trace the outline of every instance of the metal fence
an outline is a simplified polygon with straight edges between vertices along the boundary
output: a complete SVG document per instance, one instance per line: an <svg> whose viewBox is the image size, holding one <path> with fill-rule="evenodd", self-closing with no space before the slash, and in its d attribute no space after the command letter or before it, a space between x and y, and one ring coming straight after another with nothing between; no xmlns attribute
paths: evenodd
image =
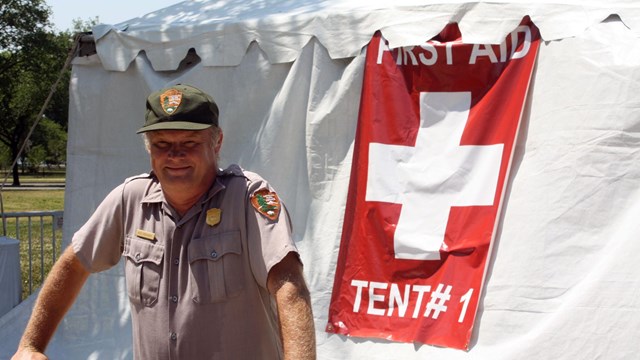
<svg viewBox="0 0 640 360"><path fill-rule="evenodd" d="M2 217L3 227L7 232L6 236L14 238L20 241L20 257L23 291L23 299L32 293L35 288L41 285L45 277L60 254L62 239L63 211L28 211L26 212L16 212L4 213Z"/></svg>

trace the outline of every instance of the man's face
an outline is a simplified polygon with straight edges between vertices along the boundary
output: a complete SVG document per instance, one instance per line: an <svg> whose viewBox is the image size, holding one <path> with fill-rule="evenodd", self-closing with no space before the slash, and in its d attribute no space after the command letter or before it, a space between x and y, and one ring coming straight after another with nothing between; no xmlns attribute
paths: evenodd
<svg viewBox="0 0 640 360"><path fill-rule="evenodd" d="M172 130L164 130L152 131L148 133L149 149L152 168L160 181L164 190L173 192L173 196L198 196L206 192L215 178L217 170L217 156L221 143L221 137L215 145L213 142L211 129L196 131Z"/></svg>

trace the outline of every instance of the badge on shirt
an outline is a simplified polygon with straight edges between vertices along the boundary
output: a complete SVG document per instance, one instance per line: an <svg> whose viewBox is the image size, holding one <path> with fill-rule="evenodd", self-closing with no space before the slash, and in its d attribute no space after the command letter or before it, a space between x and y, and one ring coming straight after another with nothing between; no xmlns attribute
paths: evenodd
<svg viewBox="0 0 640 360"><path fill-rule="evenodd" d="M280 200L275 192L271 192L266 189L262 189L257 191L253 194L251 198L251 202L255 209L263 215L272 220L276 220L278 217L280 212L281 206Z"/></svg>
<svg viewBox="0 0 640 360"><path fill-rule="evenodd" d="M155 239L155 233L147 231L141 229L137 229L135 233L137 237L139 237L147 240L154 241Z"/></svg>
<svg viewBox="0 0 640 360"><path fill-rule="evenodd" d="M221 222L221 209L217 208L212 208L206 211L206 223L210 226L214 226Z"/></svg>

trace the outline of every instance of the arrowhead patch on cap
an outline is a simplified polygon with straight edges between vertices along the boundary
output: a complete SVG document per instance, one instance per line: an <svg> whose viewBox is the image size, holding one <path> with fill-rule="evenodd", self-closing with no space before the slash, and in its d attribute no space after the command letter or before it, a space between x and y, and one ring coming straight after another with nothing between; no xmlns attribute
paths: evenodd
<svg viewBox="0 0 640 360"><path fill-rule="evenodd" d="M251 202L255 209L260 213L268 218L272 220L276 220L280 214L281 204L277 194L266 189L262 189L257 191L253 194L251 198Z"/></svg>
<svg viewBox="0 0 640 360"><path fill-rule="evenodd" d="M182 93L175 89L170 89L160 95L160 100L162 108L164 112L170 115L175 112L181 103L182 99Z"/></svg>

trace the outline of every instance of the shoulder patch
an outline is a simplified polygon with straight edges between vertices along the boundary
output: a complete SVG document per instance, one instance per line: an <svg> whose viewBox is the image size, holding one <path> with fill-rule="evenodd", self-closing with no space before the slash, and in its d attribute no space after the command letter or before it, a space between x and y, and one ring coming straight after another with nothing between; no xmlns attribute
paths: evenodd
<svg viewBox="0 0 640 360"><path fill-rule="evenodd" d="M281 208L281 204L279 198L275 192L272 192L267 189L260 189L254 193L251 197L251 202L254 208L260 213L266 217L272 220L276 220L278 218Z"/></svg>

